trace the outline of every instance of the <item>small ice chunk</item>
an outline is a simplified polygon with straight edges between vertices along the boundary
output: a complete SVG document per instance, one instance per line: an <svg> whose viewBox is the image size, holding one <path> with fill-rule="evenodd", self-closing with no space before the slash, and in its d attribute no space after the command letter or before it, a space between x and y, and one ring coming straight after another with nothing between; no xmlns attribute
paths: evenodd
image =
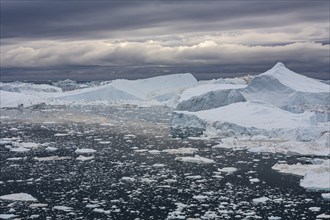
<svg viewBox="0 0 330 220"><path fill-rule="evenodd" d="M330 200L330 193L323 193L321 194L322 198L323 198L327 200Z"/></svg>
<svg viewBox="0 0 330 220"><path fill-rule="evenodd" d="M256 198L252 200L254 204L255 203L257 204L260 203L264 203L270 200L268 197L259 197L261 198Z"/></svg>
<svg viewBox="0 0 330 220"><path fill-rule="evenodd" d="M26 193L13 193L15 194L11 194L0 196L0 199L4 200L19 201L36 201L38 200L31 195Z"/></svg>
<svg viewBox="0 0 330 220"><path fill-rule="evenodd" d="M67 136L70 134L64 133L57 133L53 135L56 137L60 137Z"/></svg>
<svg viewBox="0 0 330 220"><path fill-rule="evenodd" d="M252 183L257 183L261 181L257 178L252 178L248 180Z"/></svg>
<svg viewBox="0 0 330 220"><path fill-rule="evenodd" d="M95 208L94 207L93 212L99 213L110 214L110 210L106 210L99 208Z"/></svg>
<svg viewBox="0 0 330 220"><path fill-rule="evenodd" d="M192 199L195 199L201 201L207 200L209 197L205 195L197 195L192 197L194 198Z"/></svg>
<svg viewBox="0 0 330 220"><path fill-rule="evenodd" d="M80 154L85 154L94 153L97 151L93 149L84 148L80 148L82 149L77 149L76 148L75 153Z"/></svg>
<svg viewBox="0 0 330 220"><path fill-rule="evenodd" d="M272 216L268 217L268 220L281 220L281 217L275 216Z"/></svg>
<svg viewBox="0 0 330 220"><path fill-rule="evenodd" d="M28 148L38 148L42 146L42 144L31 142L23 142L18 144L19 147Z"/></svg>
<svg viewBox="0 0 330 220"><path fill-rule="evenodd" d="M64 160L71 159L71 157L67 156L60 157L58 156L51 156L47 157L34 157L34 160L41 161L51 161L60 160Z"/></svg>
<svg viewBox="0 0 330 220"><path fill-rule="evenodd" d="M151 154L160 154L160 151L158 150L149 150L148 152Z"/></svg>
<svg viewBox="0 0 330 220"><path fill-rule="evenodd" d="M30 208L34 209L35 208L41 208L49 206L47 205L49 204L37 203L32 203L34 204L30 204L29 207Z"/></svg>
<svg viewBox="0 0 330 220"><path fill-rule="evenodd" d="M309 210L313 212L318 212L322 209L319 207L310 207Z"/></svg>
<svg viewBox="0 0 330 220"><path fill-rule="evenodd" d="M97 204L88 204L84 207L89 208L96 208L100 206Z"/></svg>
<svg viewBox="0 0 330 220"><path fill-rule="evenodd" d="M180 148L176 149L166 149L161 152L165 152L171 154L193 154L197 152L199 150L196 148Z"/></svg>
<svg viewBox="0 0 330 220"><path fill-rule="evenodd" d="M13 152L24 153L30 151L30 149L22 147L17 147L19 148L12 148L9 150Z"/></svg>
<svg viewBox="0 0 330 220"><path fill-rule="evenodd" d="M324 214L321 214L315 217L318 219L330 219L330 215L328 214L322 213Z"/></svg>
<svg viewBox="0 0 330 220"><path fill-rule="evenodd" d="M208 164L215 163L215 161L214 160L203 157L201 157L197 155L194 156L196 157L176 157L175 160L183 162L195 163L200 164Z"/></svg>
<svg viewBox="0 0 330 220"><path fill-rule="evenodd" d="M122 177L122 180L127 181L135 181L135 179L130 177Z"/></svg>
<svg viewBox="0 0 330 220"><path fill-rule="evenodd" d="M17 217L17 215L13 214L0 214L0 219L11 219Z"/></svg>
<svg viewBox="0 0 330 220"><path fill-rule="evenodd" d="M70 212L74 209L72 207L62 206L55 206L54 205L53 210L57 210L66 212Z"/></svg>
<svg viewBox="0 0 330 220"><path fill-rule="evenodd" d="M90 156L88 157L81 155L75 159L82 161L86 161L94 159L94 156Z"/></svg>
<svg viewBox="0 0 330 220"><path fill-rule="evenodd" d="M109 141L99 141L98 143L104 145L112 143Z"/></svg>
<svg viewBox="0 0 330 220"><path fill-rule="evenodd" d="M46 151L53 152L57 150L58 150L58 148L52 147L49 147L45 148Z"/></svg>
<svg viewBox="0 0 330 220"><path fill-rule="evenodd" d="M237 171L237 168L233 167L225 167L221 169L218 169L219 172L232 173Z"/></svg>

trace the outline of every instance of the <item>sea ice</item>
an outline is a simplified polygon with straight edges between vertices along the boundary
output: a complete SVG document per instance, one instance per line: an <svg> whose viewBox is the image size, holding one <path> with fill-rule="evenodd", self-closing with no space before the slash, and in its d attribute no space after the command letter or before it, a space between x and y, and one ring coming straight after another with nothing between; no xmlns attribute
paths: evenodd
<svg viewBox="0 0 330 220"><path fill-rule="evenodd" d="M176 157L175 160L183 162L195 163L200 164L208 164L215 163L215 161L214 160L203 157L196 155L194 156L196 157Z"/></svg>
<svg viewBox="0 0 330 220"><path fill-rule="evenodd" d="M26 193L13 193L15 194L11 194L0 196L0 199L4 200L21 201L36 201L38 200L31 195Z"/></svg>

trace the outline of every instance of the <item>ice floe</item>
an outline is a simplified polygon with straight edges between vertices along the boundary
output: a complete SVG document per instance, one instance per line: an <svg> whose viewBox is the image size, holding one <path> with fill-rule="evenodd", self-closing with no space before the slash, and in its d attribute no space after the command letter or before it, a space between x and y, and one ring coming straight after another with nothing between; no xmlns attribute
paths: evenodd
<svg viewBox="0 0 330 220"><path fill-rule="evenodd" d="M4 195L0 196L0 199L3 200L20 201L36 201L38 200L31 195L26 193L14 193L12 194Z"/></svg>

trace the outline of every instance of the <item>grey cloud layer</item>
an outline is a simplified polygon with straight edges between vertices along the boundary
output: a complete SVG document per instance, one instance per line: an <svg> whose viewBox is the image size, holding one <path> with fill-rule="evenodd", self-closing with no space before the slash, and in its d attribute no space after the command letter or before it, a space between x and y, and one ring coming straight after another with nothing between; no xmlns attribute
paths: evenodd
<svg viewBox="0 0 330 220"><path fill-rule="evenodd" d="M326 23L328 16L329 1L271 1L267 2L239 1L205 1L201 2L193 1L178 1L166 3L160 2L143 1L135 3L131 2L90 1L1 1L1 38L8 38L72 38L116 37L120 38L127 37L126 32L151 35L186 32L211 31L218 31L263 28L268 27L280 27L291 24L308 23Z"/></svg>
<svg viewBox="0 0 330 220"><path fill-rule="evenodd" d="M7 67L13 67L17 66L26 67L68 66L91 65L107 66L126 65L158 65L203 64L247 64L251 62L274 62L277 60L287 60L301 62L308 62L321 64L328 62L329 45L324 45L320 43L308 42L295 43L279 46L251 46L239 44L221 43L211 40L206 40L197 44L186 46L164 46L159 42L155 41L137 42L131 42L125 41L115 43L100 41L62 42L35 42L29 46L3 46L2 66Z"/></svg>
<svg viewBox="0 0 330 220"><path fill-rule="evenodd" d="M202 66L207 73L207 65L224 65L235 72L249 71L248 66L265 66L278 61L289 63L295 68L304 70L301 66L309 66L308 71L312 70L316 72L329 72L329 1L171 1L167 2L157 1L32 1L1 1L1 66L3 70L19 68L48 68L92 66L104 67L109 66L165 66L178 67L184 65ZM243 66L248 69L239 69Z"/></svg>

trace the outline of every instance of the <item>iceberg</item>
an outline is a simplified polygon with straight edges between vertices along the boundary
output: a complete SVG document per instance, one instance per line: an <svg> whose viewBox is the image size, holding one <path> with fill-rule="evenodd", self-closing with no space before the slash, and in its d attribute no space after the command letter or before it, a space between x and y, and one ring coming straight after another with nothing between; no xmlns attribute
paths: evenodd
<svg viewBox="0 0 330 220"><path fill-rule="evenodd" d="M200 135L201 131L212 131L217 137L226 137L248 135L248 136L259 135L263 135L272 138L281 138L293 140L308 141L315 140L322 132L326 131L328 127L327 124L320 124L314 123L312 119L315 113L310 112L306 112L299 114L292 113L278 108L270 104L257 101L248 101L231 104L226 106L213 109L195 112L181 111L174 111L172 118L172 128L177 129L189 130L194 131L194 128L197 133L187 133L187 135L192 136Z"/></svg>
<svg viewBox="0 0 330 220"><path fill-rule="evenodd" d="M164 104L170 106L174 106L179 98L178 94L186 89L197 85L197 81L192 74L186 73L188 74L176 74L163 76L159 76L145 79L131 80L120 79L112 81L111 83L99 86L77 90L66 92L60 97L58 97L59 100L80 101L107 101L111 102L122 101L136 101L138 102L153 101L157 104Z"/></svg>
<svg viewBox="0 0 330 220"><path fill-rule="evenodd" d="M271 69L262 74L256 76L246 88L242 90L243 96L248 100L258 100L270 103L281 108L289 108L293 106L298 106L329 105L330 101L329 91L330 93L330 86L317 80L296 73L286 68L284 64L279 62Z"/></svg>
<svg viewBox="0 0 330 220"><path fill-rule="evenodd" d="M245 87L241 85L221 84L211 84L209 85L202 85L185 90L181 96L180 102L177 106L176 110L197 111L206 110L219 107L228 105L233 103L242 102L246 101L246 100L239 90ZM199 93L203 93L200 96Z"/></svg>

